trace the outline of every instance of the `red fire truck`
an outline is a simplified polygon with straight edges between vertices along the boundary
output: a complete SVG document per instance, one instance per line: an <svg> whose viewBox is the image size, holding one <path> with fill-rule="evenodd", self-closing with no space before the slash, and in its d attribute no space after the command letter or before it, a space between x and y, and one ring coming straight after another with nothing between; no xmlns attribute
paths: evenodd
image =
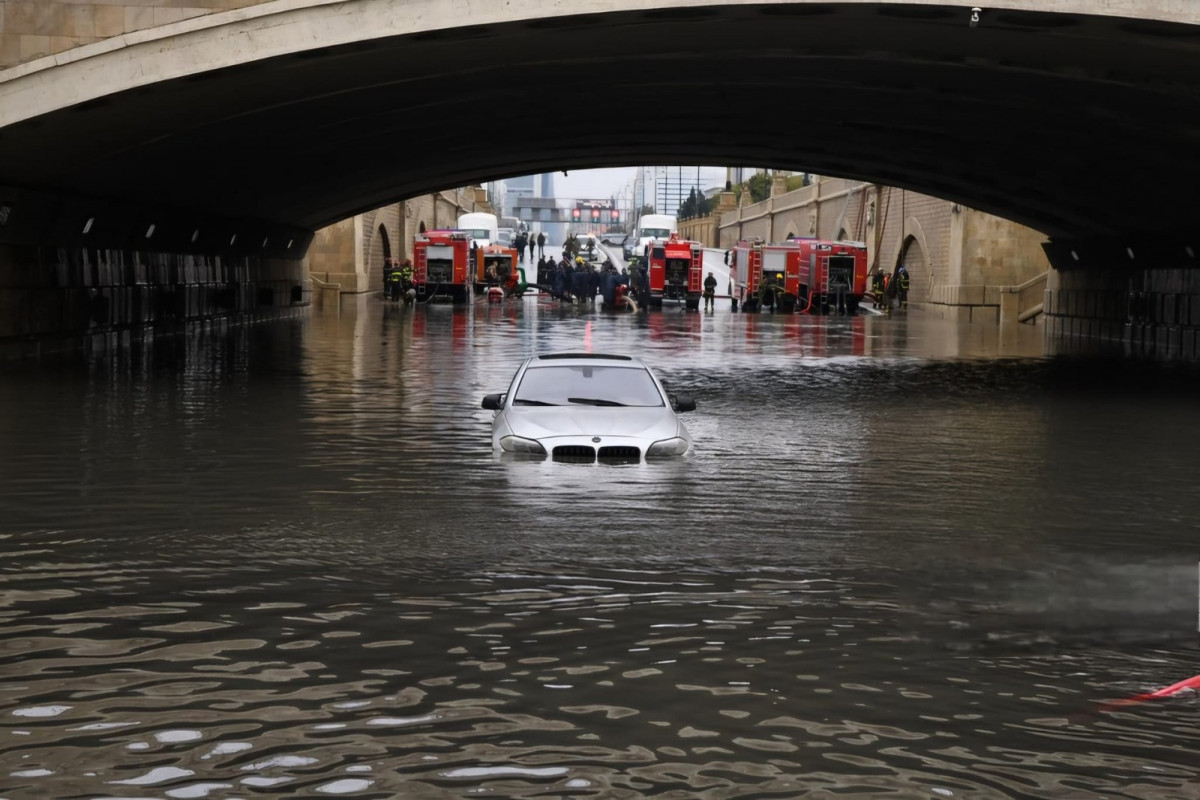
<svg viewBox="0 0 1200 800"><path fill-rule="evenodd" d="M797 240L801 251L802 270L806 278L808 297L801 301L801 307L814 313L834 313L855 314L867 288L868 261L866 244L861 242L801 239Z"/></svg>
<svg viewBox="0 0 1200 800"><path fill-rule="evenodd" d="M785 313L794 313L801 291L801 253L795 239L781 244L765 243L760 240L740 241L735 247L730 267L737 292L741 298L742 311L755 314L764 305Z"/></svg>
<svg viewBox="0 0 1200 800"><path fill-rule="evenodd" d="M516 284L517 267L520 257L515 248L496 243L473 250L474 263L472 276L475 294L480 295L490 286L496 286L503 289Z"/></svg>
<svg viewBox="0 0 1200 800"><path fill-rule="evenodd" d="M465 303L469 295L471 251L471 235L469 231L449 230L432 230L414 237L414 281L418 301L424 302L435 299L448 300L455 303Z"/></svg>
<svg viewBox="0 0 1200 800"><path fill-rule="evenodd" d="M679 239L676 233L666 239L653 240L647 246L649 298L649 305L654 308L661 308L665 299L684 302L688 310L698 310L702 294L703 270L703 248L700 242Z"/></svg>
<svg viewBox="0 0 1200 800"><path fill-rule="evenodd" d="M797 238L781 243L767 243L757 240L740 241L734 248L731 272L742 299L742 309L752 314L767 306L782 313L792 313L796 310L812 313L840 312L854 314L866 289L867 261L866 247L863 243L830 241L811 238Z"/></svg>

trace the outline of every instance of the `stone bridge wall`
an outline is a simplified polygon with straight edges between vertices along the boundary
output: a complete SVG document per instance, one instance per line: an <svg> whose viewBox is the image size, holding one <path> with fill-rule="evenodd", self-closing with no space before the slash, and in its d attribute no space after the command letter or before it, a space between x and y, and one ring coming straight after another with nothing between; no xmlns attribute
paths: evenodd
<svg viewBox="0 0 1200 800"><path fill-rule="evenodd" d="M911 277L910 302L943 316L966 320L999 318L1001 288L1019 285L1051 269L1041 246L1045 236L1027 227L940 199L900 189L835 178L821 178L812 185L789 192L778 192L761 203L750 203L746 194L740 207L720 215L718 245L726 249L742 239L757 237L767 241L783 241L790 235L866 241L871 266L890 273L903 262Z"/></svg>
<svg viewBox="0 0 1200 800"><path fill-rule="evenodd" d="M338 284L343 293L382 292L385 260L389 255L399 259L413 258L413 239L423 223L427 230L456 226L458 215L472 211L492 211L486 200L486 193L479 187L470 187L421 196L364 213L317 231L307 254L307 263L310 274L324 281Z"/></svg>
<svg viewBox="0 0 1200 800"><path fill-rule="evenodd" d="M260 4L270 0L0 0L0 69L62 52L78 46L207 14Z"/></svg>
<svg viewBox="0 0 1200 800"><path fill-rule="evenodd" d="M301 262L269 260L244 256L218 257L134 251L63 248L57 249L12 245L0 247L0 358L38 357L54 353L114 349L147 332L173 332L195 325L208 325L276 318L302 312L307 300L303 291Z"/></svg>

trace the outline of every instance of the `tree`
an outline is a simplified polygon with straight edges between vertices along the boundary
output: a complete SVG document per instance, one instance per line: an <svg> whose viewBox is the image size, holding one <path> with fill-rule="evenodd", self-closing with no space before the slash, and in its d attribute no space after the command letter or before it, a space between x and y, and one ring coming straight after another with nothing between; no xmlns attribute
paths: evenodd
<svg viewBox="0 0 1200 800"><path fill-rule="evenodd" d="M655 214L655 208L651 205L647 204L642 206L639 210L638 215L640 217L649 214Z"/></svg>
<svg viewBox="0 0 1200 800"><path fill-rule="evenodd" d="M693 187L690 191L688 198L681 203L676 216L681 219L687 219L706 216L712 213L716 201L712 198L706 198Z"/></svg>
<svg viewBox="0 0 1200 800"><path fill-rule="evenodd" d="M771 176L765 172L752 175L747 182L749 187L751 198L753 202L761 202L769 198L771 194L772 180Z"/></svg>

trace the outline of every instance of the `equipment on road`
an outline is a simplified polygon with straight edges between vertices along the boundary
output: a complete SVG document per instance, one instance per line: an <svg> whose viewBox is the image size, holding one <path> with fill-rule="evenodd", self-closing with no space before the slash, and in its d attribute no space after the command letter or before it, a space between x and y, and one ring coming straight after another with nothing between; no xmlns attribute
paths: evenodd
<svg viewBox="0 0 1200 800"><path fill-rule="evenodd" d="M518 251L511 246L494 244L472 249L473 268L472 273L475 295L481 295L489 286L506 287L513 281L520 257Z"/></svg>

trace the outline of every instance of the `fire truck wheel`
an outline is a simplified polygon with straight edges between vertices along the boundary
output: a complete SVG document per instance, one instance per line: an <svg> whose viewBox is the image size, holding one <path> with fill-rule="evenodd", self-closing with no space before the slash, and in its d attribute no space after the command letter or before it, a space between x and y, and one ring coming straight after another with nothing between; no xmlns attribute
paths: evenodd
<svg viewBox="0 0 1200 800"><path fill-rule="evenodd" d="M483 295L486 288L484 284L476 283L473 286L475 296L476 295Z"/></svg>
<svg viewBox="0 0 1200 800"><path fill-rule="evenodd" d="M779 306L780 313L791 314L795 312L796 304L796 296L791 294L784 294L780 297Z"/></svg>
<svg viewBox="0 0 1200 800"><path fill-rule="evenodd" d="M686 298L686 306L687 310L694 311L699 310L700 300L701 298L697 297L690 296Z"/></svg>
<svg viewBox="0 0 1200 800"><path fill-rule="evenodd" d="M759 301L755 298L745 299L742 305L742 311L746 313L759 313Z"/></svg>
<svg viewBox="0 0 1200 800"><path fill-rule="evenodd" d="M468 296L468 289L464 286L454 287L452 294L452 302L456 304L463 304L467 302Z"/></svg>
<svg viewBox="0 0 1200 800"><path fill-rule="evenodd" d="M652 309L661 310L663 306L663 299L660 297L651 297L649 305Z"/></svg>

